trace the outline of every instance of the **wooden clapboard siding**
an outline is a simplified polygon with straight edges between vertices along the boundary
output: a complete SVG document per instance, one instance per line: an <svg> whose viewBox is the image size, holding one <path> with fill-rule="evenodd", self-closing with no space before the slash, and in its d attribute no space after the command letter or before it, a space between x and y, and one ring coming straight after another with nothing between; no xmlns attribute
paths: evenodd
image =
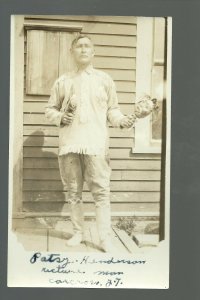
<svg viewBox="0 0 200 300"><path fill-rule="evenodd" d="M71 21L75 22L78 21L78 22L82 21L85 23L83 24L93 22L102 24L104 22L108 23L107 24L111 23L124 24L136 24L137 22L137 18L133 16L96 16L90 15L92 16L88 16L80 15L82 16L72 15L67 16L65 15L26 15L25 18L26 22L28 20L32 22L34 20L58 20L56 21L64 20L68 22Z"/></svg>
<svg viewBox="0 0 200 300"><path fill-rule="evenodd" d="M107 69L109 68L105 68L103 71L107 73L113 78L116 83L117 79L119 82L119 80L124 81L135 81L136 77L136 73L135 70L122 70L124 69L117 70L113 68ZM117 92L120 93L120 91ZM101 69L103 68L98 68ZM127 91L126 92L127 94Z"/></svg>
<svg viewBox="0 0 200 300"><path fill-rule="evenodd" d="M56 37L59 41L59 55L57 49L49 70L47 67L46 73L42 74L44 64L39 66L39 61L33 66L33 74L29 74L31 65L30 60L30 37L34 40L34 30L31 30L31 35L25 36L25 51L24 56L25 64L24 91L25 89L23 113L23 120L24 124L23 131L24 138L23 157L23 210L27 212L59 212L67 209L64 204L67 198L67 192L64 192L60 177L57 155L58 151L58 128L49 123L45 118L44 112L50 93L50 87L53 81L67 69L73 68L73 61L69 60L65 52L69 52L70 41L75 34L66 32L63 28L70 26L82 27L82 33L88 34L93 40L95 47L94 67L108 73L114 79L121 109L124 114L131 114L134 109L136 87L137 19L132 17L92 16L88 17L82 16L25 16L26 27L36 30L40 29L42 38L38 45L35 41L31 52L36 52L39 47L43 48L52 46L52 53L57 46L51 43ZM123 130L110 127L110 164L112 169L111 182L111 209L116 212L125 211L134 213L134 211L159 213L160 189L160 174L161 164L159 155L145 154L137 156L131 152L134 145L134 128L130 130ZM86 205L84 211L89 212L94 209L94 203L86 185L84 185L83 199ZM44 80L49 79L38 88L38 82L32 80L37 77L39 72ZM47 42L44 46L43 36L47 35ZM43 28L47 29L46 33L42 32ZM56 27L63 30L56 30ZM55 67L58 60L57 68Z"/></svg>
<svg viewBox="0 0 200 300"><path fill-rule="evenodd" d="M37 71L37 67L34 67L35 71L36 74L37 72L37 75L35 77L34 75L27 79L28 83L27 92L29 94L35 94L33 93L37 90L38 95L49 95L50 93L50 86L52 86L56 76L49 76L48 83L47 81L46 86L44 86L40 85L43 90L41 91L41 90L36 88L38 79L40 79L40 77L45 78L45 76L44 74L40 74L40 68L38 68L38 74ZM135 81L127 80L115 80L115 84L117 92L130 93L135 93ZM113 67L115 64L121 64L124 69L129 68L131 64L128 63L127 65L123 64L124 63L119 61L117 62L117 59L116 62L115 61L111 61L110 63L110 67L112 63ZM54 74L59 72L60 74L60 72L61 71L55 70ZM97 64L98 64L102 62L98 62Z"/></svg>
<svg viewBox="0 0 200 300"><path fill-rule="evenodd" d="M59 129L55 126L53 126L49 123L45 124L44 122L45 120L44 116L38 115L37 116L37 121L39 121L35 124L31 124L31 120L35 120L33 116L29 114L24 119L24 125L25 123L23 130L24 138L24 142L26 146L34 146L34 142L30 142L33 140L34 141L38 141L34 138L36 137L53 137L58 138L54 141L58 140L59 133ZM129 130L126 129L114 128L111 126L109 126L109 133L110 137L123 138L127 137L128 138L133 138L134 136L134 127L129 129ZM42 142L41 144L35 144L35 146L43 146ZM48 139L46 138L46 142L48 143ZM51 144L46 144L48 145L46 146L51 146ZM43 141L42 140L38 138L38 140ZM54 144L55 146L55 141Z"/></svg>
<svg viewBox="0 0 200 300"><path fill-rule="evenodd" d="M125 92L118 92L118 99L120 104L122 103L127 104L136 102L135 101L135 93ZM25 95L24 100L24 102L43 102L47 102L49 98L49 96L47 95L39 95L36 97L32 95Z"/></svg>
<svg viewBox="0 0 200 300"><path fill-rule="evenodd" d="M118 46L100 45L95 45L95 56L98 57L118 57L131 58L135 58L136 56L136 47L122 47ZM25 50L25 56L26 58L27 51L26 47ZM107 69L109 70L108 67ZM105 71L105 68L104 69Z"/></svg>
<svg viewBox="0 0 200 300"><path fill-rule="evenodd" d="M24 124L27 125L53 125L47 119L43 113L35 113L29 112L31 113L25 113L24 116ZM134 110L129 108L132 106L125 105L123 106L121 106L121 111L125 114L131 114L133 111Z"/></svg>
<svg viewBox="0 0 200 300"><path fill-rule="evenodd" d="M122 202L122 197L124 202L130 202L143 203L152 202L152 198L154 203L155 202L159 202L160 200L160 193L157 191L152 191L144 192L146 191L138 192L132 192L128 191L125 193L121 191L120 192L114 191L111 194L111 202L118 202L118 203ZM39 203L40 201L45 202L63 202L66 198L67 200L67 192L59 191L24 191L24 201L29 202L35 202ZM94 201L92 196L90 192L84 191L83 194L83 200L86 202L92 202Z"/></svg>
<svg viewBox="0 0 200 300"><path fill-rule="evenodd" d="M111 193L111 202L122 202L122 198L123 196L125 202L139 202L141 203L152 202L152 199L154 199L154 202L159 202L160 198L160 193L156 191L147 192L141 191L143 192L127 192L125 193L120 191L120 192L115 191ZM24 191L24 201L28 201L32 202L35 201L38 203L39 201L46 202L61 202L65 200L63 199L67 199L67 192L59 191ZM94 201L92 196L90 192L84 191L83 194L83 198L85 202L92 202Z"/></svg>
<svg viewBox="0 0 200 300"><path fill-rule="evenodd" d="M124 210L124 206L128 207L127 208L127 211L132 211L134 216L135 211L136 212L142 212L144 213L149 212L158 213L159 209L159 203L153 202L155 203L137 203L133 202L123 203L118 203L112 202L111 205L111 211L118 212L123 212ZM51 206L46 203L41 201L39 203L33 202L28 202L24 201L24 205L23 209L24 211L45 212L64 212L62 213L67 212L69 213L69 206L64 204L64 202L51 202ZM94 211L94 203L89 203L85 202L84 205L84 212L86 213L90 213Z"/></svg>
<svg viewBox="0 0 200 300"><path fill-rule="evenodd" d="M121 35L132 36L136 35L136 24L123 24L113 23L111 24L103 22L99 23L95 21L96 22L89 21L81 23L82 22L78 21L78 25L83 26L83 28L82 33L89 34L104 34ZM51 28L55 26L66 26L66 21L60 20L39 20L31 18L32 19L26 20L26 24L30 26L31 25L36 26L34 27L48 26ZM67 20L67 25L73 25L77 24L77 21L73 20Z"/></svg>
<svg viewBox="0 0 200 300"><path fill-rule="evenodd" d="M26 145L27 146L28 146L27 142L28 143L32 137L37 136L54 137L58 137L59 133L58 129L57 127L49 126L41 125L43 126L33 125L25 125L24 128L23 132L24 134L24 141ZM111 137L134 137L134 129L127 130L123 129L124 130L117 128L109 127L109 132ZM31 138L30 136L31 134Z"/></svg>
<svg viewBox="0 0 200 300"><path fill-rule="evenodd" d="M28 113L27 114L31 113L31 116L34 113L39 113L44 115L45 108L47 104L47 102L24 102L24 113ZM121 109L126 113L131 113L132 110L132 113L134 109L134 105L132 104L121 104Z"/></svg>
<svg viewBox="0 0 200 300"><path fill-rule="evenodd" d="M135 69L136 60L133 58L114 57L108 56L110 57L102 56L104 57L96 56L98 57L94 57L94 66L97 68L105 69L109 68L113 69L130 70Z"/></svg>
<svg viewBox="0 0 200 300"><path fill-rule="evenodd" d="M114 191L142 191L159 191L160 185L160 183L156 181L146 181L142 180L138 181L128 181L122 180L120 181L111 181L111 190ZM57 191L61 191L63 190L63 186L60 180L32 180L24 179L24 190L33 191L37 190L46 191L52 191L50 190ZM86 185L83 190L88 191L88 187Z"/></svg>
<svg viewBox="0 0 200 300"><path fill-rule="evenodd" d="M129 181L136 180L155 181L159 181L160 179L160 171L158 170L151 171L143 170L145 171L131 170L127 171L123 170L122 171L118 170L114 170L111 175L111 180L117 180L115 181L121 180L125 180ZM49 169L37 170L39 169L24 169L24 179L29 180L53 180L60 181L60 173L58 169L51 170L49 173Z"/></svg>
<svg viewBox="0 0 200 300"><path fill-rule="evenodd" d="M154 154L146 154L142 156L143 157L137 155L137 156L133 154L131 149L129 148L121 148L120 151L116 148L111 148L110 146L109 154L111 159L122 159L135 160L136 158L142 160L160 160L159 156ZM58 153L58 148L56 147L51 147L31 146L24 146L23 149L23 156L26 157L50 157L48 158L55 157Z"/></svg>
<svg viewBox="0 0 200 300"><path fill-rule="evenodd" d="M34 136L30 136L28 137L24 137L24 144L27 146L35 146L33 145L39 146L43 145L52 147L50 146L58 147L58 137L52 137ZM133 143L133 138L117 138L119 137L113 138L111 136L110 141L110 147L123 148L131 147Z"/></svg>
<svg viewBox="0 0 200 300"><path fill-rule="evenodd" d="M66 54L72 39L74 33L44 31L39 27L34 30L34 26L42 25L45 25L48 29L55 25L60 26L66 25L66 22L60 21L61 22L50 20L43 20L38 23L37 19L31 18L30 20L26 19L26 24L32 24L32 30L28 30L27 39L25 47L25 59L33 70L30 74L33 78L27 82L27 93L30 94L34 93L41 94L48 94L53 81L57 78L56 71L60 76L66 68L69 70L73 67L73 64ZM97 24L89 22L87 25L83 26L83 23L78 24L84 28L83 32L90 33L97 49L97 54L94 59L94 66L101 69L127 70L131 71L135 69L136 43L135 44L136 24L129 25L117 24L104 24L106 23ZM54 72L48 72L48 68L44 68L44 63L40 64L40 61L47 61L44 59L50 55L45 56L46 52L45 49L51 46L51 53L58 52L53 49L59 47L60 54L59 59L59 70L57 70L56 61L57 63L58 57L56 56L50 60L50 64ZM118 82L117 87L119 91L123 88L127 92L134 90L134 83L130 85L126 86L127 84L123 82ZM37 53L42 51L41 57L37 60L38 64L34 65L35 60L32 60L32 53ZM43 83L40 75L41 68L46 74L41 74L43 78L51 77ZM40 90L40 85L38 88L38 81L34 88L34 81L40 77L40 83L43 90ZM131 77L135 76L134 72L132 76L129 75L128 81L133 80ZM76 26L76 22L72 24L69 22L67 23ZM108 44L113 40L113 45ZM121 51L126 52L125 56ZM105 47L110 47L110 49L105 49ZM33 71L38 69L38 73ZM112 33L112 39L109 37ZM55 44L51 42L55 40ZM33 86L29 86L30 82ZM50 45L48 42L50 39ZM101 52L103 48L103 54ZM123 45L120 44L122 41Z"/></svg>
<svg viewBox="0 0 200 300"><path fill-rule="evenodd" d="M111 46L107 45L101 46L102 45L97 45L96 44L95 49L96 56L107 57L121 57L128 58L126 57L135 58L136 56L136 47L127 47Z"/></svg>
<svg viewBox="0 0 200 300"><path fill-rule="evenodd" d="M110 163L112 168L112 169L127 170L160 170L161 166L161 164L160 160L146 160L136 159L132 160L126 159L127 160L121 159L112 159ZM40 158L36 157L32 158L24 158L24 168L36 168L41 169L48 168L53 169L58 168L58 160L55 154L55 157L49 158L51 157L44 157Z"/></svg>

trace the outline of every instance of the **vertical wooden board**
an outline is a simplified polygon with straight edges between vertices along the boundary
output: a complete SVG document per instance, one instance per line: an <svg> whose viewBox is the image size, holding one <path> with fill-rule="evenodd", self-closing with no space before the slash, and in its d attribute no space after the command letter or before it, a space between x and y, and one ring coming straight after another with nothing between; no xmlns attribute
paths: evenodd
<svg viewBox="0 0 200 300"><path fill-rule="evenodd" d="M60 43L59 62L59 76L60 76L65 73L71 71L73 71L75 67L75 64L70 50L72 41L76 37L77 33L73 32L60 32Z"/></svg>
<svg viewBox="0 0 200 300"><path fill-rule="evenodd" d="M164 65L165 45L165 18L161 17L157 17L159 18L155 18L154 23L154 48L153 59L154 63L158 61L162 61Z"/></svg>
<svg viewBox="0 0 200 300"><path fill-rule="evenodd" d="M114 247L116 248L116 252L121 254L125 254L129 253L129 252L122 242L120 240L114 230L112 228L111 235L111 242L112 242Z"/></svg>
<svg viewBox="0 0 200 300"><path fill-rule="evenodd" d="M16 15L11 17L12 22L14 26L11 26L12 33L11 36L11 46L14 46L15 49L12 48L11 55L10 93L10 129L11 137L9 145L10 152L9 157L9 179L11 191L9 200L12 200L12 206L13 212L20 212L22 208L22 198L23 176L23 112L24 79L24 33L23 28L24 20L24 16Z"/></svg>
<svg viewBox="0 0 200 300"><path fill-rule="evenodd" d="M139 251L138 246L136 244L131 238L124 230L120 230L115 227L113 227L113 230L118 238L121 242L128 250L129 253L138 253Z"/></svg>
<svg viewBox="0 0 200 300"><path fill-rule="evenodd" d="M58 76L59 50L59 32L55 32L40 30L27 30L27 58L26 91L27 94L44 95L49 94L54 81Z"/></svg>

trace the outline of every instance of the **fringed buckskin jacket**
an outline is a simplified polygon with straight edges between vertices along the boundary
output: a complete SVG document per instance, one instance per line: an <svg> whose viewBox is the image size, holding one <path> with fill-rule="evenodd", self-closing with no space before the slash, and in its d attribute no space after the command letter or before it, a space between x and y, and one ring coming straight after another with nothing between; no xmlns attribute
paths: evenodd
<svg viewBox="0 0 200 300"><path fill-rule="evenodd" d="M59 150L58 155L63 155L70 152L91 155L103 155L107 153L109 144L108 124L110 123L113 127L119 127L121 121L124 117L119 108L115 85L111 77L104 72L93 68L90 64L84 71L79 70L65 74L56 80L51 90L51 94L45 110L45 114L50 123L59 127ZM65 113L69 105L72 98L77 100L77 105L73 121L70 125L63 125L61 122L62 117Z"/></svg>

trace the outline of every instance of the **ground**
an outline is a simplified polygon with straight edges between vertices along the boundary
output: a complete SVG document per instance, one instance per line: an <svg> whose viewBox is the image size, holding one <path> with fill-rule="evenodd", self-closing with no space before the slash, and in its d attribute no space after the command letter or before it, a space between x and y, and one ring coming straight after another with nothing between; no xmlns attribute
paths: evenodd
<svg viewBox="0 0 200 300"><path fill-rule="evenodd" d="M51 252L55 251L74 252L103 252L99 245L99 240L95 221L91 220L85 221L85 231L84 241L79 246L73 247L67 246L66 241L68 239L72 236L72 223L68 220L57 220L52 223L51 220L40 218L28 218L18 223L13 228L17 236L18 241L20 242L27 251L46 251ZM143 253L147 252L150 249L158 244L158 234L140 234L138 233L134 234L132 238L123 230L117 228L115 224L112 227L112 232L111 239L117 250L120 254Z"/></svg>

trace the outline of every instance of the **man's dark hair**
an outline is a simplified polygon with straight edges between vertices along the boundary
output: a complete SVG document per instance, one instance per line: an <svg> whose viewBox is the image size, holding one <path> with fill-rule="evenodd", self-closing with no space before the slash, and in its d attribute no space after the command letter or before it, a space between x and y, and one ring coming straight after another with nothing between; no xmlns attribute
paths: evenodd
<svg viewBox="0 0 200 300"><path fill-rule="evenodd" d="M83 38L87 38L88 39L93 43L91 39L88 35L81 34L79 35L72 41L71 45L71 49L73 49L73 47L77 44L78 40L82 39Z"/></svg>

